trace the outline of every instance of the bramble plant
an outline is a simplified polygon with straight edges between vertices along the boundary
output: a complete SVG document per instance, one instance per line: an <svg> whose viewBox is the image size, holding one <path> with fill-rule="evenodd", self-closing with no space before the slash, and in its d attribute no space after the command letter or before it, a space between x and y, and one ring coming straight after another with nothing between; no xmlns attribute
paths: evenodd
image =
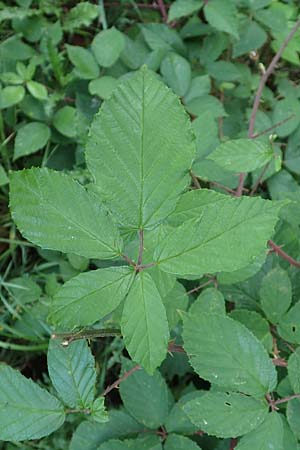
<svg viewBox="0 0 300 450"><path fill-rule="evenodd" d="M299 450L300 381L300 238L300 165L299 14L298 2L291 0L164 0L133 2L19 0L0 3L0 301L0 442L0 449L87 450Z"/></svg>

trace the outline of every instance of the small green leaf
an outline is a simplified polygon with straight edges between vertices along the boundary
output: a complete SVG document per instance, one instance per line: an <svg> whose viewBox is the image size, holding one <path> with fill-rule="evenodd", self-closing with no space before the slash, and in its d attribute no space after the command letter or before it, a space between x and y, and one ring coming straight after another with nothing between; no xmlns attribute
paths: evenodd
<svg viewBox="0 0 300 450"><path fill-rule="evenodd" d="M217 118L227 116L222 103L215 97L211 95L205 95L196 97L188 101L185 106L188 112L193 115L198 116L204 115L205 113L209 113L213 118Z"/></svg>
<svg viewBox="0 0 300 450"><path fill-rule="evenodd" d="M129 377L120 384L120 394L125 407L130 414L139 422L151 429L155 429L164 424L168 413L168 388L164 379L159 371L155 371L151 377L145 370L140 369L131 374ZM127 371L133 367L133 363L129 362L123 365L123 369Z"/></svg>
<svg viewBox="0 0 300 450"><path fill-rule="evenodd" d="M273 158L274 153L271 147L268 143L255 139L240 139L232 141L228 141L218 146L207 158L214 161L224 169L234 172L249 172L263 166Z"/></svg>
<svg viewBox="0 0 300 450"><path fill-rule="evenodd" d="M1 386L0 395L0 439L4 441L19 441L31 439L39 439L50 434L57 429L64 423L65 415L62 403L57 399L31 380L25 378L20 372L0 363L0 382Z"/></svg>
<svg viewBox="0 0 300 450"><path fill-rule="evenodd" d="M85 26L85 27L89 26L94 19L98 17L99 11L98 5L91 4L90 2L79 2L75 7L71 8L65 18L63 25L64 30L71 32L80 27Z"/></svg>
<svg viewBox="0 0 300 450"><path fill-rule="evenodd" d="M195 12L199 11L203 5L203 1L201 0L175 0L171 5L169 10L168 17L168 22L171 22L180 18L183 17L193 14Z"/></svg>
<svg viewBox="0 0 300 450"><path fill-rule="evenodd" d="M117 229L111 219L98 203L94 195L87 192L84 187L65 174L44 168L34 168L27 170L12 172L10 186L10 205L13 218L18 227L26 238L45 249L55 250L72 253L89 258L111 259L121 253L122 242Z"/></svg>
<svg viewBox="0 0 300 450"><path fill-rule="evenodd" d="M24 305L27 303L32 303L39 299L42 293L40 286L35 282L27 275L23 275L25 276L14 278L9 280L8 287L12 295L18 304Z"/></svg>
<svg viewBox="0 0 300 450"><path fill-rule="evenodd" d="M233 58L236 58L242 55L249 53L251 50L254 51L260 48L266 42L268 37L267 34L262 27L259 26L256 22L252 19L245 23L241 22L240 32L240 36L238 41L234 43L233 48Z"/></svg>
<svg viewBox="0 0 300 450"><path fill-rule="evenodd" d="M90 349L87 344L87 340L79 340L72 342L67 346L63 346L61 340L57 339L50 339L47 358L49 375L53 385L64 403L71 408L76 408L83 409L91 407L94 397L96 377L95 362Z"/></svg>
<svg viewBox="0 0 300 450"><path fill-rule="evenodd" d="M76 109L70 106L64 106L64 107L58 110L55 114L53 120L53 124L56 129L62 134L66 136L71 138L76 136L76 128L75 124L76 116Z"/></svg>
<svg viewBox="0 0 300 450"><path fill-rule="evenodd" d="M186 311L189 302L188 300L188 296L184 287L182 284L176 281L176 282L172 289L168 293L162 300L166 310L169 328L172 329L176 326L180 319L180 314L179 316L178 310L182 311Z"/></svg>
<svg viewBox="0 0 300 450"><path fill-rule="evenodd" d="M94 421L98 423L105 423L109 421L108 415L105 406L104 401L105 403L105 399L103 396L96 398L92 405L91 411L91 415Z"/></svg>
<svg viewBox="0 0 300 450"><path fill-rule="evenodd" d="M45 86L42 84L33 80L31 80L26 83L26 85L28 90L33 97L39 100L46 100L48 96L47 90Z"/></svg>
<svg viewBox="0 0 300 450"><path fill-rule="evenodd" d="M167 85L174 91L174 93L181 97L185 95L190 87L191 81L191 67L189 62L184 58L178 54L172 52L167 55L162 62L161 67L161 72Z"/></svg>
<svg viewBox="0 0 300 450"><path fill-rule="evenodd" d="M14 152L14 160L19 158L33 153L42 148L46 145L50 138L50 128L45 124L38 122L31 122L33 123L28 123L18 130L15 141Z"/></svg>
<svg viewBox="0 0 300 450"><path fill-rule="evenodd" d="M239 37L238 32L238 28L237 11L233 1L228 0L225 4L223 0L209 0L204 9L205 16L209 24L215 28L220 31L224 31L232 35L238 39Z"/></svg>
<svg viewBox="0 0 300 450"><path fill-rule="evenodd" d="M241 324L228 317L219 315L202 313L195 315L188 314L183 317L184 326L183 333L184 347L195 370L200 376L219 386L232 390L237 390L246 394L262 397L276 387L277 381L277 374L272 362L263 346L251 332Z"/></svg>
<svg viewBox="0 0 300 450"><path fill-rule="evenodd" d="M23 86L8 86L0 90L0 109L3 109L8 108L20 102L21 102L24 97L25 93L25 90Z"/></svg>
<svg viewBox="0 0 300 450"><path fill-rule="evenodd" d="M297 98L290 97L277 101L273 113L273 123L276 124L281 122L289 118L287 122L275 128L274 129L273 133L275 133L280 137L284 137L289 136L292 132L296 130L299 125L300 121L300 103Z"/></svg>
<svg viewBox="0 0 300 450"><path fill-rule="evenodd" d="M166 450L201 450L201 449L197 444L187 437L179 435L174 434L170 434L167 438L164 448Z"/></svg>
<svg viewBox="0 0 300 450"><path fill-rule="evenodd" d="M295 352L290 355L288 362L288 377L293 390L296 394L300 393L300 348L297 348Z"/></svg>
<svg viewBox="0 0 300 450"><path fill-rule="evenodd" d="M265 421L257 428L250 433L245 436L241 438L235 450L268 450L266 449L287 450L283 448L283 425L281 417L277 412L271 412L267 417Z"/></svg>
<svg viewBox="0 0 300 450"><path fill-rule="evenodd" d="M292 301L292 286L287 272L279 266L273 269L263 278L260 291L260 299L262 308L269 321L275 324L279 322L282 316L286 313L290 306Z"/></svg>
<svg viewBox="0 0 300 450"><path fill-rule="evenodd" d="M266 249L266 245L272 234L277 220L278 211L282 205L277 205L259 198L245 198L240 199L221 196L218 201L201 208L201 213L197 218L188 220L169 234L157 247L154 257L161 270L182 276L191 275L200 276L206 273L214 273L220 271L230 272L244 267L251 262ZM191 203L194 207L193 213L197 211L197 203L202 198L201 194L193 196Z"/></svg>
<svg viewBox="0 0 300 450"><path fill-rule="evenodd" d="M289 401L288 400L286 414L288 423L291 429L298 440L300 439L300 398L296 398Z"/></svg>
<svg viewBox="0 0 300 450"><path fill-rule="evenodd" d="M278 331L281 337L287 341L293 343L300 344L300 301L299 301L293 305L288 312L281 317L278 327Z"/></svg>
<svg viewBox="0 0 300 450"><path fill-rule="evenodd" d="M110 440L102 444L97 450L162 450L162 445L158 436L153 436L141 436L135 439L117 440Z"/></svg>
<svg viewBox="0 0 300 450"><path fill-rule="evenodd" d="M188 91L185 95L184 98L184 102L187 103L194 99L194 98L198 98L209 94L211 90L211 81L209 76L207 75L203 75L201 76L197 76L192 79L189 90ZM203 119L205 120L209 120L212 118L208 115L201 118L203 124ZM193 122L193 127L194 125L194 120Z"/></svg>
<svg viewBox="0 0 300 450"><path fill-rule="evenodd" d="M200 294L189 310L189 314L201 314L201 312L210 313L214 313L222 315L225 315L225 300L223 294L215 288L207 288Z"/></svg>
<svg viewBox="0 0 300 450"><path fill-rule="evenodd" d="M77 327L90 325L114 311L125 297L129 288L132 279L133 273L128 267L109 267L111 268L100 269L80 274L65 283L59 291L55 295L51 305L50 320L61 328L70 329Z"/></svg>
<svg viewBox="0 0 300 450"><path fill-rule="evenodd" d="M91 47L95 57L99 65L103 67L110 67L117 61L121 54L125 45L125 40L122 33L113 27L107 30L103 30L94 37Z"/></svg>
<svg viewBox="0 0 300 450"><path fill-rule="evenodd" d="M9 179L5 171L5 170L1 164L0 165L0 187L6 185L9 181Z"/></svg>
<svg viewBox="0 0 300 450"><path fill-rule="evenodd" d="M268 403L264 400L258 400L245 395L232 392L208 392L208 393L185 404L183 408L185 412L193 423L202 430L211 435L224 438L235 437L248 433L258 427L266 417L268 413Z"/></svg>
<svg viewBox="0 0 300 450"><path fill-rule="evenodd" d="M91 95L96 95L104 99L108 99L111 95L114 89L119 85L119 81L117 79L110 76L103 76L103 77L93 80L90 82L88 88Z"/></svg>
<svg viewBox="0 0 300 450"><path fill-rule="evenodd" d="M126 347L132 359L141 365L147 372L152 373L161 363L166 356L169 336L169 332L166 311L158 290L150 275L142 271L135 279L126 298L122 315L121 328Z"/></svg>
<svg viewBox="0 0 300 450"><path fill-rule="evenodd" d="M70 60L75 67L75 72L78 77L84 79L93 79L99 77L99 67L93 56L91 52L80 46L78 46L66 45L68 56Z"/></svg>

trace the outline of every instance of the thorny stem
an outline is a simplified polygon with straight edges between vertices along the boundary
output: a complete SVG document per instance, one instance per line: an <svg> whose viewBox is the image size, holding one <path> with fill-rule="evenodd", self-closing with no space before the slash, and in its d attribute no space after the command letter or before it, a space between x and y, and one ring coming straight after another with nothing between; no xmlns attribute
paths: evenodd
<svg viewBox="0 0 300 450"><path fill-rule="evenodd" d="M297 31L300 25L300 18L286 38L277 52L266 70L263 74L261 78L260 82L254 101L250 118L248 132L248 136L251 140L254 136L254 130L256 118L263 90L268 79L274 70L284 51L286 47ZM242 172L239 177L239 184L236 192L236 196L241 197L244 184L247 174Z"/></svg>
<svg viewBox="0 0 300 450"><path fill-rule="evenodd" d="M253 196L255 192L256 192L258 188L261 183L264 176L269 167L271 161L268 161L268 163L266 163L263 169L256 182L249 195L252 196Z"/></svg>
<svg viewBox="0 0 300 450"><path fill-rule="evenodd" d="M269 239L268 244L276 254L280 256L284 259L289 262L289 264L298 268L300 268L300 262L296 260L289 255L285 252L283 251L281 247L276 244L271 240L270 241Z"/></svg>
<svg viewBox="0 0 300 450"><path fill-rule="evenodd" d="M274 401L274 405L276 405L288 402L288 401L298 398L300 398L300 394L295 394L293 395L279 399Z"/></svg>
<svg viewBox="0 0 300 450"><path fill-rule="evenodd" d="M124 381L136 371L141 369L141 367L140 365L136 365L130 370L126 372L118 379L112 384L107 387L103 392L103 393L100 395L105 396L114 389L118 387L120 383Z"/></svg>
<svg viewBox="0 0 300 450"><path fill-rule="evenodd" d="M213 276L211 279L204 283L203 283L196 287L186 292L187 295L189 295L195 292L197 292L203 288L213 283L215 283L215 279Z"/></svg>
<svg viewBox="0 0 300 450"><path fill-rule="evenodd" d="M255 139L267 133L284 124L290 120L296 115L294 114L292 114L292 115L279 122L278 122L270 127L260 132L253 135L252 138Z"/></svg>
<svg viewBox="0 0 300 450"><path fill-rule="evenodd" d="M121 336L121 332L119 329L115 329L111 328L112 329L93 329L83 330L78 332L72 333L54 333L51 335L51 339L61 339L63 340L62 345L66 346L73 341L83 339L93 339L101 337Z"/></svg>
<svg viewBox="0 0 300 450"><path fill-rule="evenodd" d="M164 22L167 22L168 18L167 11L166 12L166 7L163 0L157 0L158 5Z"/></svg>

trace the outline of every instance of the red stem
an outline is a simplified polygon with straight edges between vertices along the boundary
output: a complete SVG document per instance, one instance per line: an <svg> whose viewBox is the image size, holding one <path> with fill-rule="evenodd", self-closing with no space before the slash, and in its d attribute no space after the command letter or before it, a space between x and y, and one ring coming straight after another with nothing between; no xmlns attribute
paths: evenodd
<svg viewBox="0 0 300 450"><path fill-rule="evenodd" d="M138 365L136 365L130 370L124 373L124 375L122 376L114 382L114 383L110 385L103 391L102 396L105 396L114 389L118 387L120 383L124 381L135 372L138 370L140 370L142 368Z"/></svg>
<svg viewBox="0 0 300 450"><path fill-rule="evenodd" d="M300 268L300 262L296 260L289 255L285 252L283 251L281 247L276 244L271 240L270 241L269 239L268 244L276 254L280 256L284 259L289 262L289 264L298 268Z"/></svg>
<svg viewBox="0 0 300 450"><path fill-rule="evenodd" d="M300 398L300 394L295 394L293 395L279 399L274 401L274 405L276 405L288 402L288 401L298 398Z"/></svg>
<svg viewBox="0 0 300 450"><path fill-rule="evenodd" d="M167 22L168 18L168 13L167 15L166 7L163 0L157 0L158 5L164 22Z"/></svg>

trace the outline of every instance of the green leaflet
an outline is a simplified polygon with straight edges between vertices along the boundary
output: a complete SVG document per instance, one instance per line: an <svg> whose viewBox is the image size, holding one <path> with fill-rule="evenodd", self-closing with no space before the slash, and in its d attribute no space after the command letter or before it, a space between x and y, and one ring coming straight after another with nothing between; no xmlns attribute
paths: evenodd
<svg viewBox="0 0 300 450"><path fill-rule="evenodd" d="M118 59L125 45L125 40L123 34L115 28L114 27L102 31L96 35L92 43L91 47L95 57L99 65L103 67L109 67L113 65Z"/></svg>
<svg viewBox="0 0 300 450"><path fill-rule="evenodd" d="M223 0L210 0L204 8L205 16L209 24L216 28L217 30L224 31L238 38L238 28L237 13L233 0L228 0L225 4Z"/></svg>
<svg viewBox="0 0 300 450"><path fill-rule="evenodd" d="M120 394L125 407L132 417L145 426L151 429L155 429L164 424L168 414L168 388L164 379L159 371L155 371L152 376L151 376L142 369L136 371L129 377L120 384ZM134 367L134 364L128 362L128 364L123 364L123 369L127 371Z"/></svg>
<svg viewBox="0 0 300 450"><path fill-rule="evenodd" d="M170 412L167 418L165 423L166 429L169 433L174 433L191 434L195 433L199 428L193 423L185 412L184 407L189 401L199 398L207 393L207 391L196 390L183 395L173 407Z"/></svg>
<svg viewBox="0 0 300 450"><path fill-rule="evenodd" d="M150 275L142 271L136 277L131 287L126 299L122 315L121 326L122 334L128 351L132 359L141 365L148 373L153 373L166 356L169 336L169 332L167 318L165 308L158 290Z"/></svg>
<svg viewBox="0 0 300 450"><path fill-rule="evenodd" d="M191 81L191 66L189 62L184 58L176 53L169 53L162 62L161 67L161 72L167 85L174 91L174 93L181 97L185 95L190 87Z"/></svg>
<svg viewBox="0 0 300 450"><path fill-rule="evenodd" d="M251 332L241 324L228 317L214 314L203 313L195 315L186 314L183 319L184 325L183 333L184 347L195 370L201 377L219 386L227 389L261 397L275 388L277 383L277 374L272 362L263 346Z"/></svg>
<svg viewBox="0 0 300 450"><path fill-rule="evenodd" d="M202 430L211 435L225 438L236 437L247 433L257 428L263 421L268 413L268 403L264 400L258 400L251 397L236 393L228 392L209 392L199 398L192 400L183 406L184 411L193 423Z"/></svg>
<svg viewBox="0 0 300 450"><path fill-rule="evenodd" d="M299 301L293 305L289 310L289 311L282 316L279 322L278 329L279 335L284 339L292 343L300 344L300 301Z"/></svg>
<svg viewBox="0 0 300 450"><path fill-rule="evenodd" d="M91 52L84 48L79 46L66 45L68 56L70 60L75 66L75 73L79 78L88 79L93 79L99 77L99 67L93 56Z"/></svg>
<svg viewBox="0 0 300 450"><path fill-rule="evenodd" d="M61 328L70 329L80 326L85 326L90 325L114 311L125 297L128 291L133 275L133 271L128 267L109 267L111 268L100 269L80 274L67 282L63 286L54 296L50 312L50 320Z"/></svg>
<svg viewBox="0 0 300 450"><path fill-rule="evenodd" d="M225 315L225 300L223 294L215 288L207 288L200 294L189 310L189 314L194 315L200 314L203 312L210 313L214 313L222 315Z"/></svg>
<svg viewBox="0 0 300 450"><path fill-rule="evenodd" d="M218 146L207 158L214 161L224 169L234 172L250 172L268 163L274 156L274 152L270 144L256 139L238 139L236 140L228 141Z"/></svg>
<svg viewBox="0 0 300 450"><path fill-rule="evenodd" d="M281 417L277 412L274 412L269 414L264 422L256 429L242 438L238 444L235 450L268 450L266 449L287 450L283 448L283 425Z"/></svg>
<svg viewBox="0 0 300 450"><path fill-rule="evenodd" d="M293 390L296 394L300 393L300 348L297 348L295 352L290 355L288 362L288 377Z"/></svg>
<svg viewBox="0 0 300 450"><path fill-rule="evenodd" d="M232 198L224 196L223 200L218 195L217 202L208 204L205 208L201 206L201 212L198 218L187 221L170 233L158 246L154 256L161 270L184 277L188 275L200 276L206 273L214 273L219 271L230 272L244 267L251 262L266 249L267 240L271 237L278 219L277 215L281 205L277 205L259 198Z"/></svg>
<svg viewBox="0 0 300 450"><path fill-rule="evenodd" d="M175 0L171 5L169 11L168 18L168 22L172 22L172 21L191 14L199 10L203 5L203 0Z"/></svg>
<svg viewBox="0 0 300 450"><path fill-rule="evenodd" d="M106 442L100 446L97 450L162 450L162 445L158 436L142 436L135 439L121 440L123 441L117 440L111 440Z"/></svg>
<svg viewBox="0 0 300 450"><path fill-rule="evenodd" d="M100 206L93 195L88 193L83 186L65 174L44 168L35 168L11 173L10 184L10 206L13 218L22 234L29 240L45 249L55 250L73 253L90 258L112 259L121 253L122 242L117 229L108 215Z"/></svg>
<svg viewBox="0 0 300 450"><path fill-rule="evenodd" d="M38 439L51 433L57 429L64 423L65 415L62 403L31 380L26 378L17 371L1 363L0 368L0 382L1 386L0 395L0 440L7 441L19 441L31 439Z"/></svg>
<svg viewBox="0 0 300 450"><path fill-rule="evenodd" d="M279 266L273 269L263 278L260 291L260 299L262 308L269 321L276 324L287 311L292 301L292 286L287 272Z"/></svg>
<svg viewBox="0 0 300 450"><path fill-rule="evenodd" d="M166 217L174 208L180 194L189 184L189 171L195 151L192 130L187 116L177 97L147 69L143 68L136 75L117 87L110 98L106 101L93 121L87 145L86 156L88 168L93 175L102 197L124 226L135 229L140 228L150 228Z"/></svg>
<svg viewBox="0 0 300 450"><path fill-rule="evenodd" d="M51 339L49 345L47 358L48 366L48 370L52 383L63 402L71 408L76 408L83 409L91 407L94 398L94 394L96 378L95 362L90 349L87 344L87 340L80 340L72 342L67 346L63 346L61 340Z"/></svg>
<svg viewBox="0 0 300 450"><path fill-rule="evenodd" d="M291 429L298 440L300 439L300 399L298 398L294 398L296 399L290 400L287 404L287 411L286 409L287 420Z"/></svg>
<svg viewBox="0 0 300 450"><path fill-rule="evenodd" d="M17 135L15 140L14 155L14 160L20 157L33 153L42 148L46 145L50 137L50 128L45 124L38 122L32 122L27 124L18 130Z"/></svg>
<svg viewBox="0 0 300 450"><path fill-rule="evenodd" d="M258 313L254 311L250 311L245 309L235 309L230 313L230 317L246 326L262 343L268 352L271 353L273 345L273 341L271 333L269 324L266 319L265 319Z"/></svg>
<svg viewBox="0 0 300 450"><path fill-rule="evenodd" d="M164 448L166 450L201 450L201 449L197 444L187 437L179 435L174 434L170 434L172 435L169 435L166 441Z"/></svg>

